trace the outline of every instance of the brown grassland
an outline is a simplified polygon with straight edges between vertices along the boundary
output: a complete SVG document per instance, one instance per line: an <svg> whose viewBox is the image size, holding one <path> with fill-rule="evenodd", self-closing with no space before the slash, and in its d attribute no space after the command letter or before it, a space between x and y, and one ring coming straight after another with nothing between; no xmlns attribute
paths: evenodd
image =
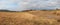
<svg viewBox="0 0 60 25"><path fill-rule="evenodd" d="M58 10L46 11L36 10L38 11L34 11L22 12L0 12L0 25L60 25L60 10Z"/></svg>

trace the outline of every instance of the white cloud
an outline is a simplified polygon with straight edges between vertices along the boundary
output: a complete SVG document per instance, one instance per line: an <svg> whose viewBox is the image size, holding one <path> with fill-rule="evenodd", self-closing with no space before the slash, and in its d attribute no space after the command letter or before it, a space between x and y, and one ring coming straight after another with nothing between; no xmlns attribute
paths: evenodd
<svg viewBox="0 0 60 25"><path fill-rule="evenodd" d="M59 4L60 4L60 0L2 0L0 3L1 7L0 5L0 8L5 8L11 10L16 10L17 11L29 9L35 8L39 9L37 8L45 8L49 7L48 10L51 6L51 8L55 6L59 8L59 7L60 6ZM9 5L4 5L7 3ZM59 6L56 6L58 5L59 5Z"/></svg>

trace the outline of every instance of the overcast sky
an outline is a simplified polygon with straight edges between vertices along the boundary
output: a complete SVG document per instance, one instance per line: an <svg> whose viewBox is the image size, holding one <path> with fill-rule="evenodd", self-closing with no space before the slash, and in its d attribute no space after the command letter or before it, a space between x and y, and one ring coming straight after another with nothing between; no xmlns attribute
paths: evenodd
<svg viewBox="0 0 60 25"><path fill-rule="evenodd" d="M6 9L14 11L20 11L30 9L53 9L60 8L60 0L0 0L0 9Z"/></svg>

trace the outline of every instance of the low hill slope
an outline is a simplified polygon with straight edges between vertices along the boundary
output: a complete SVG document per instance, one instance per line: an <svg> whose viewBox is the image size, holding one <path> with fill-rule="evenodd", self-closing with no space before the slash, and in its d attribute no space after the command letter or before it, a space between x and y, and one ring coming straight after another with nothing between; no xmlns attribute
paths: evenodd
<svg viewBox="0 0 60 25"><path fill-rule="evenodd" d="M60 24L59 21L60 23L60 19L59 16L60 18L59 14L57 14L59 11L58 12L54 11L29 11L27 12L0 12L0 25L59 25ZM57 17L57 15L58 15L58 16Z"/></svg>

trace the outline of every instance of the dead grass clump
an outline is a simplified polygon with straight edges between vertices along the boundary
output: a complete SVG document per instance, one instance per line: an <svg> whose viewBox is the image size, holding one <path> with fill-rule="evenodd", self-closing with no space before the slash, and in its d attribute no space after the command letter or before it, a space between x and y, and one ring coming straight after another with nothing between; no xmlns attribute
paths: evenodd
<svg viewBox="0 0 60 25"><path fill-rule="evenodd" d="M0 25L56 25L57 24L57 20L53 19L49 19L44 17L38 17L34 15L27 13L0 13Z"/></svg>
<svg viewBox="0 0 60 25"><path fill-rule="evenodd" d="M60 22L60 20L57 20L57 22Z"/></svg>
<svg viewBox="0 0 60 25"><path fill-rule="evenodd" d="M56 11L56 13L59 17L60 14L60 11Z"/></svg>
<svg viewBox="0 0 60 25"><path fill-rule="evenodd" d="M45 17L40 17L36 19L33 19L33 22L36 22L33 24L38 25L56 25L57 24L57 20L53 19L43 18Z"/></svg>
<svg viewBox="0 0 60 25"><path fill-rule="evenodd" d="M6 13L2 12L4 13L0 13L0 25L30 25L34 24L29 21L32 20L33 17L36 17L34 15L27 13L23 12L25 13L21 12L23 13L14 13L4 12Z"/></svg>

